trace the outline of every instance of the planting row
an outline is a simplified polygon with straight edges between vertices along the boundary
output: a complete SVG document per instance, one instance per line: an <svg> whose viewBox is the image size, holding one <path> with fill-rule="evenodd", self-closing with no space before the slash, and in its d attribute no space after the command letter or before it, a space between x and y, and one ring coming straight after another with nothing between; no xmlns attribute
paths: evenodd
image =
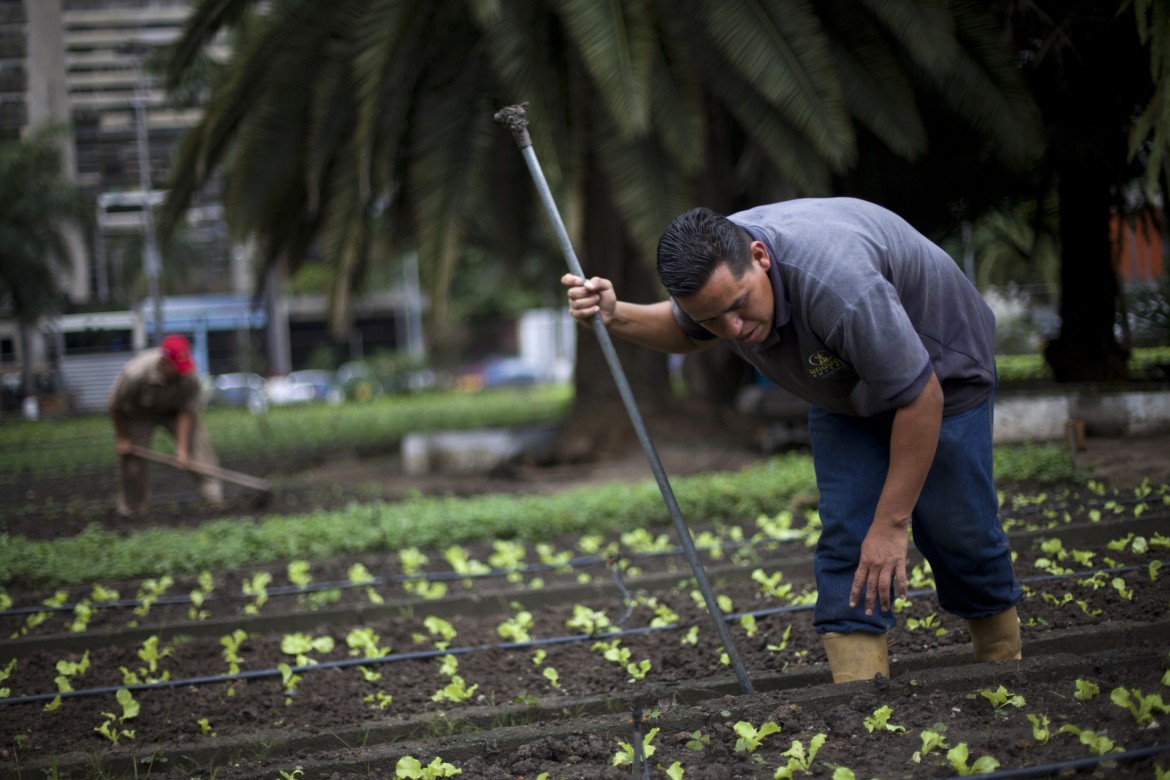
<svg viewBox="0 0 1170 780"><path fill-rule="evenodd" d="M96 582L87 585L17 593L0 589L0 635L11 639L177 624L252 615L362 607L405 598L436 600L470 591L481 598L522 588L534 590L568 584L597 584L645 573L686 569L682 552L665 532L638 529L607 538L598 534L565 539L561 544L496 540L489 545L454 545L425 552L411 546L381 555L371 554L312 563L302 559L289 561L281 568L252 568L216 573L206 569L196 576L163 575L130 582ZM1081 494L1012 496L1004 501L1005 526L1015 534L1079 524L1147 517L1162 512L1170 500L1170 489L1154 490L1146 485L1127 496L1105 495L1102 487L1090 483ZM785 510L774 517L759 517L751 530L738 525L708 525L695 532L695 542L709 564L729 561L746 566L815 543L820 526L815 512L797 514Z"/></svg>

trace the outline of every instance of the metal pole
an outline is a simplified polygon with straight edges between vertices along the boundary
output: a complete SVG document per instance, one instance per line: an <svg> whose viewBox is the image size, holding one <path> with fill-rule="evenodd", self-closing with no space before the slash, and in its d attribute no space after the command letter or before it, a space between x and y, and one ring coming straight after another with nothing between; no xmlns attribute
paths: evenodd
<svg viewBox="0 0 1170 780"><path fill-rule="evenodd" d="M591 322L638 438L641 444L680 539L680 543L691 567L721 642L744 693L752 693L752 686L721 612L690 532L650 437L610 337L601 317L595 315ZM553 226L570 271L578 277L586 278L578 260L554 199L535 154L527 129L526 104L505 107L494 115L495 121L511 130L536 186L546 212Z"/></svg>
<svg viewBox="0 0 1170 780"><path fill-rule="evenodd" d="M141 82L142 77L140 72L134 100L136 123L137 151L140 185L143 195L142 209L144 238L144 263L148 286L148 294L152 301L153 323L148 342L153 346L157 346L161 343L164 326L160 286L160 258L157 242L151 199L152 192L144 89ZM138 61L138 68L142 69L142 57Z"/></svg>

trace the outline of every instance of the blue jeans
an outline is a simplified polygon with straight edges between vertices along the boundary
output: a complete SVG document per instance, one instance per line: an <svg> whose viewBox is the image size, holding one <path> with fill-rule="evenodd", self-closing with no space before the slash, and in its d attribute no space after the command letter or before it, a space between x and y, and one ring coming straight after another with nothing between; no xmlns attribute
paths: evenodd
<svg viewBox="0 0 1170 780"><path fill-rule="evenodd" d="M992 435L993 397L973 409L943 418L936 455L911 519L912 541L931 565L941 608L964 619L978 619L998 614L1016 605L1023 593L1014 575L1008 538L998 518L998 499L993 480ZM809 430L820 497L819 510L823 528L816 551L815 568L818 590L814 622L819 633L885 632L896 623L893 613L882 613L879 606L870 617L864 614L864 598L852 609L847 602L863 542L870 527L889 466L889 448L894 412L864 418L832 413L814 406L809 413Z"/></svg>

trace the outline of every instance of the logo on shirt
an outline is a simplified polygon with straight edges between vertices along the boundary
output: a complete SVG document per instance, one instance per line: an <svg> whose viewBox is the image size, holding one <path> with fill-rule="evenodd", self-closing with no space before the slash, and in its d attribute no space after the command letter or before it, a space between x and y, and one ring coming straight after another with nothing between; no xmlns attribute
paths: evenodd
<svg viewBox="0 0 1170 780"><path fill-rule="evenodd" d="M809 371L809 375L813 378L821 378L829 375L846 366L845 361L830 352L823 350L819 350L809 355L808 360L810 366Z"/></svg>

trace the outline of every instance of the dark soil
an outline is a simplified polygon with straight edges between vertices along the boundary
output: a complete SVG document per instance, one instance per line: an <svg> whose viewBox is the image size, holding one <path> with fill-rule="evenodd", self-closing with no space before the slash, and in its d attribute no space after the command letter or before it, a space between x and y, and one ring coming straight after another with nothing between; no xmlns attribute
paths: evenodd
<svg viewBox="0 0 1170 780"><path fill-rule="evenodd" d="M248 573L213 573L220 600L206 603L202 620L189 617L190 604L156 604L145 614L103 609L83 634L68 631L71 612L54 613L32 628L27 614L4 617L0 670L14 657L7 704L0 704L1 771L27 778L55 765L63 777L286 777L302 766L304 778L393 777L397 760L409 754L426 764L438 756L475 778L630 777L633 767L612 765L620 743L635 740L632 709L644 714L643 730L656 729L648 776L666 777L662 768L679 761L687 778L771 777L796 739L807 749L817 734L827 739L812 763L812 776L829 777L842 766L862 777L946 777L957 774L942 748L913 761L924 729L939 732L950 748L965 742L972 759L993 755L1004 769L1095 758L1093 751L1061 726L1090 729L1126 751L1159 746L1170 750L1169 713L1143 723L1109 699L1117 687L1170 697L1170 568L1151 574L1150 562L1170 559L1165 547L1111 549L1108 542L1133 532L1145 538L1170 530L1165 506L1152 505L1137 522L1092 523L1084 506L1095 499L1080 486L1047 487L1042 503L1071 513L1071 523L1043 533L1028 529L1033 503L1008 516L1028 596L1021 605L1025 661L975 665L964 623L941 612L928 591L913 597L891 635L892 679L832 686L809 610L763 594L750 573L782 570L795 595L810 587L809 552L799 543L761 543L705 557L716 591L732 600L733 613L763 609L752 637L737 618L728 624L755 692L748 694L725 662L711 619L694 597L690 571L679 555L627 556L620 581L635 602L619 639L633 661L650 660L650 671L642 681L592 647L600 638L566 641L581 631L566 624L579 604L619 621L627 605L604 559L572 571L452 581L446 598L422 602L404 591L399 560L385 556L311 562L315 582L339 582L359 559L378 578L373 590L346 588L337 602L315 604L311 594L274 595L253 616L245 613L254 600L237 596ZM649 475L626 458L547 470L525 463L493 475L437 477L411 484L450 494L546 489ZM272 508L299 496L328 501L366 496L375 478L384 498L406 487L383 461L345 459L305 470L295 491L282 488ZM448 682L425 617L444 616L458 632L449 644L465 684L479 686L466 703L432 700ZM664 447L663 460L671 474L740 466L752 457L744 447L713 445L702 452ZM114 728L135 731L115 744L93 730L123 710L112 692L126 683L128 673L168 683L132 693L142 711ZM333 648L307 651L318 669L304 669L293 691L283 685L277 666L298 663L280 644L294 632L333 639ZM1124 490L1158 474L1170 451L1166 440L1108 480ZM1085 770L1103 777L1153 777L1155 765L1170 768L1170 752ZM105 689L101 695L69 697L45 712L58 685L59 661L80 662L88 651L89 669L70 680L77 690ZM533 645L502 647L499 625L522 609L531 613ZM736 751L736 721L781 726L754 752ZM388 658L366 663L345 644L350 630L369 627ZM238 664L246 679L208 681L229 672L221 639L235 628L246 630ZM1131 566L1108 575L1046 579L1041 557L1073 570ZM202 517L180 508L171 514L163 485L160 508L147 522L196 522ZM868 731L863 722L883 705L893 708L888 722L906 731ZM1089 560L1075 561L1037 543L1056 534ZM996 709L981 693L1001 687L1025 702ZM35 606L51 593L9 588L16 606ZM676 627L646 631L662 605L677 613ZM151 671L143 642L156 635L163 655ZM1101 694L1084 701L1075 697L1078 679L1094 682ZM1049 719L1050 737L1037 740L1027 715ZM142 583L101 583L130 598ZM432 550L427 571L443 570L442 551ZM166 595L185 595L197 584L180 580ZM492 548L467 548L470 558L487 562ZM289 585L286 573L274 567L272 589ZM699 752L686 747L696 731L707 742ZM754 519L736 518L748 537L756 531ZM1104 447L1091 439L1082 466ZM1114 456L1147 445L1118 443ZM692 626L698 629L694 645L681 642ZM566 538L554 548L582 553ZM1019 495L1036 495L1037 490L1014 485ZM557 669L559 689L543 673ZM69 603L87 594L68 589Z"/></svg>

